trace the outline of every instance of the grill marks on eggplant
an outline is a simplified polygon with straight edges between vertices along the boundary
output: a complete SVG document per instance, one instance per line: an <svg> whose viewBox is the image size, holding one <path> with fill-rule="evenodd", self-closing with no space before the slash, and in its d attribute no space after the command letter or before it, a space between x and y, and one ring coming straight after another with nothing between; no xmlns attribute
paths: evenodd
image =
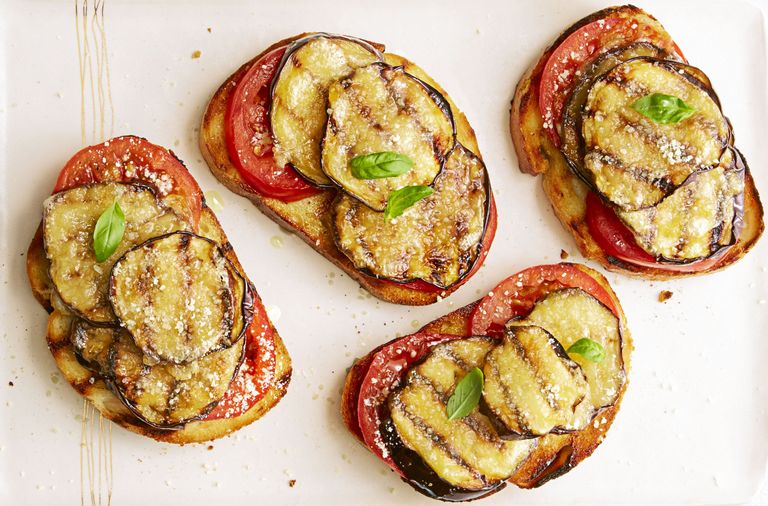
<svg viewBox="0 0 768 506"><path fill-rule="evenodd" d="M112 343L109 353L109 361L113 387L120 398L137 416L153 427L169 429L176 429L191 421L202 418L213 409L226 392L244 357L244 340L234 346L209 354L198 360L182 365L156 361L143 353L128 336L122 335Z"/></svg>
<svg viewBox="0 0 768 506"><path fill-rule="evenodd" d="M239 288L240 299L236 299L234 290L237 280L233 278L233 270L218 246L210 240L186 232L171 234L148 241L126 253L113 267L110 285L110 300L121 325L128 330L139 348L149 357L178 364L184 364L231 345L233 336L236 312L242 319L242 312L235 307L243 302L244 287Z"/></svg>
<svg viewBox="0 0 768 506"><path fill-rule="evenodd" d="M447 102L437 91L404 71L402 67L393 67L383 63L375 63L355 70L349 77L331 85L328 91L329 120L322 146L322 167L324 172L347 192L374 210L382 211L386 208L387 198L391 192L405 186L420 185L431 185L440 171L443 161L455 144L453 119ZM349 162L353 157L384 151L397 152L411 159L415 164L408 172L394 177L367 180L355 178L350 171Z"/></svg>
<svg viewBox="0 0 768 506"><path fill-rule="evenodd" d="M536 445L551 442L552 435L584 430L603 409L611 406L617 401L626 380L622 352L622 338L619 318L593 296L578 287L553 290L537 301L532 311L523 319L509 320L503 341L481 336L458 339L434 347L423 361L408 371L401 386L389 396L382 429L389 450L408 482L418 489L443 500L456 500L487 492L499 486L524 463ZM474 367L482 367L485 377L481 402L464 418L448 421L446 405L458 382ZM603 345L605 356L598 364L576 354L569 356L565 350L581 338L591 339Z"/></svg>
<svg viewBox="0 0 768 506"><path fill-rule="evenodd" d="M658 257L674 261L689 261L707 257L736 241L733 224L735 213L736 197L744 192L744 172L733 165L733 155L730 148L723 158L723 164L716 168L702 173L693 174L686 182L653 208L617 213L623 222L632 230L643 248Z"/></svg>
<svg viewBox="0 0 768 506"><path fill-rule="evenodd" d="M504 342L489 353L484 366L485 381L484 398L489 407L509 429L519 434L532 435L542 435L552 432L564 432L582 429L588 423L593 410L589 398L589 389L586 377L578 364L571 360L559 342L548 332L541 327L526 325L508 329Z"/></svg>
<svg viewBox="0 0 768 506"><path fill-rule="evenodd" d="M733 152L730 126L721 109L708 77L699 69L684 64L662 50L641 42L606 53L586 68L566 107L561 133L564 142L561 149L572 169L608 202L634 235L639 245L660 261L686 263L709 257L735 243L738 230L738 201L744 190L744 173ZM629 107L636 100L654 91L679 97L697 111L692 116L676 124L661 125Z"/></svg>
<svg viewBox="0 0 768 506"><path fill-rule="evenodd" d="M325 131L327 116L327 98L329 86L353 72L357 68L381 60L381 55L371 45L359 40L337 36L317 35L298 41L288 49L273 85L270 118L274 142L274 155L278 166L290 164L309 181L319 185L329 185L330 181L321 169L321 141Z"/></svg>
<svg viewBox="0 0 768 506"><path fill-rule="evenodd" d="M480 490L511 476L536 443L528 440L510 441L501 439L489 419L476 408L467 417L456 420L447 420L446 404L456 385L472 367L481 366L487 353L495 346L490 338L479 337L453 341L435 347L425 361L410 371L406 377L404 386L390 396L389 405L392 420L402 443L417 454L440 478L453 486L468 490Z"/></svg>
<svg viewBox="0 0 768 506"><path fill-rule="evenodd" d="M620 64L598 78L590 88L584 109L582 132L585 145L584 168L593 181L598 191L621 210L631 211L655 205L686 180L691 174L716 167L729 139L729 127L716 101L701 83L676 65L663 61L641 57ZM692 116L675 124L660 124L632 109L631 104L649 93L661 93L678 97L695 110Z"/></svg>
<svg viewBox="0 0 768 506"><path fill-rule="evenodd" d="M579 288L566 288L552 292L537 302L531 313L523 320L509 322L508 328L512 329L521 325L533 325L541 327L553 336L565 350L581 338L588 338L602 345L605 350L605 358L599 363L590 361L577 353L568 357L580 366L586 377L589 387L589 400L591 405L598 409L612 405L618 397L626 377L622 355L622 342L619 320L611 311L595 298Z"/></svg>
<svg viewBox="0 0 768 506"><path fill-rule="evenodd" d="M333 220L338 248L354 263L356 268L366 270L375 276L398 281L421 279L438 286L446 288L460 280L473 266L479 255L490 202L489 188L486 170L481 160L458 143L445 162L442 172L435 178L433 195L419 201L397 218L387 221L382 213L374 211L352 197L340 195L333 207Z"/></svg>
<svg viewBox="0 0 768 506"><path fill-rule="evenodd" d="M586 67L580 80L575 84L570 97L563 112L563 119L559 129L559 133L562 140L561 150L576 173L590 185L594 184L593 180L585 173L583 165L584 149L581 133L582 127L582 112L590 90L597 79L621 63L636 57L650 57L662 59L676 58L675 56L658 47L647 42L638 42L627 46L614 49L602 55Z"/></svg>
<svg viewBox="0 0 768 506"><path fill-rule="evenodd" d="M159 202L153 190L144 185L119 183L102 183L77 187L51 196L44 204L43 230L46 255L50 262L49 275L62 300L75 313L92 322L99 324L115 324L115 318L107 297L107 287L111 268L115 261L130 248L150 238L178 230L187 230L189 225L169 208ZM93 246L93 230L100 215L117 200L125 215L125 230L123 238L116 250L108 259L100 263L96 261Z"/></svg>
<svg viewBox="0 0 768 506"><path fill-rule="evenodd" d="M245 339L241 339L253 317L254 289L223 252L232 249L216 223L204 219L200 224L201 232L211 240L187 232L188 225L156 198L154 191L145 185L109 182L86 185L55 194L45 204L43 231L47 236L47 256L51 263L52 279L65 279L60 288L63 294L78 296L77 306L53 292L52 304L57 313L65 315L57 329L51 329L49 319L49 346L57 358L66 353L94 374L73 384L84 394L93 387L95 378L106 382L130 412L151 427L172 430L183 428L187 422L202 418L214 408L227 391L245 356ZM199 336L218 335L223 339L198 359L181 364L161 360L156 354L145 354L133 339L145 337L152 325L144 319L149 315L172 315L176 311L184 311L182 330L184 346L192 348ZM96 263L92 247L93 228L100 214L117 200L125 214L126 224L124 236L116 252L106 262ZM112 304L122 308L121 301L132 313L136 325L127 325L114 314ZM94 322L82 317L96 314L95 308L106 308L110 318ZM209 321L197 320L188 314L194 305ZM159 320L155 319L153 331L162 331ZM69 270L73 274L67 278L58 278ZM167 290L159 290L159 285L167 283ZM54 342L50 335L63 336ZM128 290L126 274L132 281ZM221 248L214 241L225 242Z"/></svg>

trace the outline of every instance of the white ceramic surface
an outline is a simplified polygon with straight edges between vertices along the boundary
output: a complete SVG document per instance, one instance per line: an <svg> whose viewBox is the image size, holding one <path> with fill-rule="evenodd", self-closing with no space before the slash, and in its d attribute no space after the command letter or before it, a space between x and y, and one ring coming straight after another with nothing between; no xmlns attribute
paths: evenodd
<svg viewBox="0 0 768 506"><path fill-rule="evenodd" d="M509 102L518 78L562 28L606 4L597 1L463 2L399 0L322 5L311 0L271 2L136 2L107 0L106 22L117 134L134 133L176 150L205 190L217 189L226 204L218 216L267 305L281 309L277 325L294 359L294 376L286 398L262 420L207 449L205 445L178 447L157 443L114 428L114 504L221 504L429 504L346 434L339 416L339 395L346 367L373 347L477 298L506 276L532 264L558 261L561 247L580 260L570 236L559 226L542 194L539 181L519 173L507 129ZM243 199L228 192L210 174L197 148L197 125L210 94L234 69L277 39L311 29L347 33L379 41L420 64L448 90L473 124L490 172L499 209L499 231L484 268L455 295L430 307L408 308L382 303L360 292L357 285L296 238L286 234ZM765 239L744 260L724 272L688 280L649 283L608 274L627 312L636 343L630 386L622 410L602 447L572 472L536 491L509 488L482 504L714 504L747 502L763 478L768 448L768 393L765 369L768 356L768 243ZM0 273L0 504L76 504L80 501L78 457L81 399L59 376L44 343L45 313L30 295L24 270L24 253L40 218L41 205L63 163L81 146L76 38L72 1L11 1L0 4ZM690 60L710 75L760 188L768 195L766 140L766 49L762 11L747 2L637 2L661 19ZM665 305L656 300L662 288L675 294ZM282 240L282 248L272 246L274 236Z"/></svg>

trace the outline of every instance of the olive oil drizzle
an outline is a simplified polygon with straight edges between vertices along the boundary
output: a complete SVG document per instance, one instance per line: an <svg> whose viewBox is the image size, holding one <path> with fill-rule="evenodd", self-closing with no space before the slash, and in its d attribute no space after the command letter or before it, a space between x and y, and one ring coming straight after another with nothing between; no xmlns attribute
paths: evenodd
<svg viewBox="0 0 768 506"><path fill-rule="evenodd" d="M80 87L80 127L82 144L87 145L89 132L92 143L102 142L113 135L114 125L114 108L112 96L104 12L106 0L74 0ZM81 416L80 469L81 506L111 505L113 486L112 423L85 397Z"/></svg>

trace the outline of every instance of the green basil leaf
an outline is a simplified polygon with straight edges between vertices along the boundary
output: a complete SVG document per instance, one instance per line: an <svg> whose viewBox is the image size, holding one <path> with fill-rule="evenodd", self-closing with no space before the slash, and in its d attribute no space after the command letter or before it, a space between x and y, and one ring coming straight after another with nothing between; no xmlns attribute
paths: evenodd
<svg viewBox="0 0 768 506"><path fill-rule="evenodd" d="M457 385L447 404L447 413L449 421L462 418L468 415L478 404L483 390L484 378L483 372L478 368L474 366Z"/></svg>
<svg viewBox="0 0 768 506"><path fill-rule="evenodd" d="M357 156L350 160L350 167L352 175L358 179L376 179L394 177L406 173L413 167L414 163L411 159L404 155L394 152L386 151Z"/></svg>
<svg viewBox="0 0 768 506"><path fill-rule="evenodd" d="M103 262L115 252L123 237L125 226L125 215L116 200L112 205L103 212L97 221L93 233L93 246L97 262Z"/></svg>
<svg viewBox="0 0 768 506"><path fill-rule="evenodd" d="M588 338L582 338L573 343L567 350L568 355L573 353L581 355L588 360L597 363L601 362L605 357L605 349L601 344Z"/></svg>
<svg viewBox="0 0 768 506"><path fill-rule="evenodd" d="M404 187L390 193L385 211L385 219L388 220L402 215L405 210L420 200L429 196L434 192L433 188L426 186L417 185Z"/></svg>
<svg viewBox="0 0 768 506"><path fill-rule="evenodd" d="M657 123L664 124L675 124L691 116L696 110L677 97L659 93L653 93L640 98L631 105L632 108Z"/></svg>

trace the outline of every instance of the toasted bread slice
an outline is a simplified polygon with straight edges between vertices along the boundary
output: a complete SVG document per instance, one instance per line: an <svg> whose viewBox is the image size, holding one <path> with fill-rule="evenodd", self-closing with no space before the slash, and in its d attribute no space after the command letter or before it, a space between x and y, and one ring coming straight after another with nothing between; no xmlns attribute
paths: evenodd
<svg viewBox="0 0 768 506"><path fill-rule="evenodd" d="M614 292L605 277L596 271L583 265L575 265L596 280L610 296L619 312L622 342L621 351L626 377L614 403L599 412L594 420L583 429L565 434L548 434L539 438L537 446L509 480L513 484L522 488L534 488L573 469L576 465L591 455L603 440L617 413L628 384L628 379L633 342L627 324L625 315ZM421 328L417 333L450 334L468 336L471 316L480 301L476 301L437 319ZM360 387L360 372L366 370L372 356L380 348L376 348L367 355L358 360L347 375L342 396L342 417L346 427L357 427L356 402L349 402ZM364 444L359 433L353 432L354 436Z"/></svg>
<svg viewBox="0 0 768 506"><path fill-rule="evenodd" d="M276 361L275 380L264 397L246 412L237 417L190 422L179 430L164 430L151 427L139 420L118 398L109 388L103 379L80 363L77 358L70 337L76 318L56 300L48 275L48 261L43 250L42 227L39 228L27 252L27 270L34 295L50 314L47 327L47 342L56 363L65 378L73 388L93 403L105 417L133 432L164 442L179 444L202 442L225 436L255 421L271 409L286 393L292 370L290 358L281 339L273 326ZM217 219L210 208L204 206L201 215L199 234L222 245L228 259L243 273L242 267L232 249Z"/></svg>
<svg viewBox="0 0 768 506"><path fill-rule="evenodd" d="M338 194L338 189L326 189L316 195L291 203L262 196L252 190L242 178L230 159L226 145L224 123L228 100L237 84L252 64L271 51L306 35L302 34L275 43L253 59L243 65L221 85L210 100L202 120L199 142L202 153L211 171L218 180L233 192L247 198L265 214L282 226L296 234L319 253L345 272L373 295L388 302L407 305L428 305L445 297L460 287L461 281L443 291L419 291L400 284L378 279L358 270L336 245L331 217L331 206ZM446 92L421 69L404 58L391 54L385 54L385 61L392 65L403 65L406 71L432 86L447 99L452 109L456 125L458 142L481 158L475 135L465 116L456 106ZM490 226L483 243L494 239ZM482 263L487 252L487 247L476 261L478 266ZM489 214L496 213L490 194ZM383 45L373 44L383 52ZM494 216L488 216L488 223L494 220ZM471 276L471 270L464 280Z"/></svg>
<svg viewBox="0 0 768 506"><path fill-rule="evenodd" d="M764 230L763 210L753 178L748 168L745 175L744 207L743 226L736 243L728 249L711 268L697 272L682 272L631 264L606 254L590 234L586 221L586 195L589 190L585 183L571 171L562 153L553 144L543 128L543 123L539 108L537 88L545 65L550 55L566 37L581 27L595 20L613 15L621 16L639 13L647 14L632 5L601 10L579 21L570 27L552 44L523 76L517 85L511 106L510 131L521 171L535 176L541 174L544 191L558 219L573 236L583 257L596 261L609 270L643 278L662 280L696 275L724 268L742 258L756 242Z"/></svg>

